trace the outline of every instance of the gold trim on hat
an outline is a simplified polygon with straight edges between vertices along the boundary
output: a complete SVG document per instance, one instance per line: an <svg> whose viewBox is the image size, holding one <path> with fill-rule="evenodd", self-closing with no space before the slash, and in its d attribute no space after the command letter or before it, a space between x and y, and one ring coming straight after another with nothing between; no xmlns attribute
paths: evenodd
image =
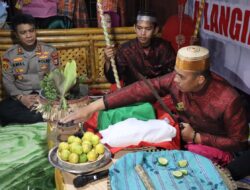
<svg viewBox="0 0 250 190"><path fill-rule="evenodd" d="M178 56L176 59L176 68L179 69L185 70L198 71L204 71L208 69L209 67L209 60L208 58L200 60L191 60L193 61L181 60Z"/></svg>

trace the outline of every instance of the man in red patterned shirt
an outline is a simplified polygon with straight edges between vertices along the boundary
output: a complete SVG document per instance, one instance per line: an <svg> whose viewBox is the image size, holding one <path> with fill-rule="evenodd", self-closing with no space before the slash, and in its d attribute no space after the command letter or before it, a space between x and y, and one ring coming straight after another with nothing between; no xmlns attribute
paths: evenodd
<svg viewBox="0 0 250 190"><path fill-rule="evenodd" d="M107 79L110 83L115 83L114 75L112 69L110 61L111 57L115 56L115 60L119 77L123 81L125 85L128 85L140 80L138 73L142 74L147 78L152 78L163 75L170 72L174 69L175 58L176 56L174 50L169 42L163 40L163 39L153 36L158 33L158 27L156 22L156 18L152 12L148 12L144 11L139 13L137 17L137 21L134 27L136 35L136 38L124 43L116 49L114 46L109 46L105 48L105 55L106 59L104 68L104 72Z"/></svg>
<svg viewBox="0 0 250 190"><path fill-rule="evenodd" d="M249 133L248 128L246 114L242 101L238 93L225 81L209 71L209 63L208 59L209 55L208 49L198 46L188 46L182 48L178 51L175 68L175 72L156 78L150 80L152 84L159 94L163 97L170 93L176 108L175 112L183 123L183 128L181 132L182 139L187 145L187 149L207 157L218 163L226 164L232 160L232 152L243 150L247 148L247 138ZM116 108L138 102L143 102L147 101L152 102L156 100L151 91L143 81L139 81L116 92L109 94L81 109L76 112L71 114L61 121L65 122L73 120L76 122L85 121L90 117L92 113L100 110Z"/></svg>

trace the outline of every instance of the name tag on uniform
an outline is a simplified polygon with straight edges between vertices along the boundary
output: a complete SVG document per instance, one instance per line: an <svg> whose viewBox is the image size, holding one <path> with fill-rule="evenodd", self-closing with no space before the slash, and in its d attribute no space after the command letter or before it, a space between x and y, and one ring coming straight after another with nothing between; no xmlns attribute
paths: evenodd
<svg viewBox="0 0 250 190"><path fill-rule="evenodd" d="M24 69L22 68L16 68L15 71L17 74L21 74L24 73Z"/></svg>
<svg viewBox="0 0 250 190"><path fill-rule="evenodd" d="M14 58L13 60L15 63L18 62L22 62L23 60L23 58L21 57L16 57L18 58Z"/></svg>

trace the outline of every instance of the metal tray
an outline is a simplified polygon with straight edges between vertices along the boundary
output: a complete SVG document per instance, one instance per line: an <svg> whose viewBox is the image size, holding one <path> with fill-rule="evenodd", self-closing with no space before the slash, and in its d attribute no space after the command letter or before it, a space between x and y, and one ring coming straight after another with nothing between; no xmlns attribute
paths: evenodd
<svg viewBox="0 0 250 190"><path fill-rule="evenodd" d="M59 159L57 155L57 151L58 147L54 147L49 151L48 158L50 163L55 167L59 169L70 173L77 174L88 173L100 168L108 164L111 160L111 153L107 147L105 147L105 152L102 158L97 161L88 163L88 164L79 164L79 166L81 165L81 167L75 167L72 168L70 164L66 165L62 163ZM75 165L77 164L73 164L71 165Z"/></svg>

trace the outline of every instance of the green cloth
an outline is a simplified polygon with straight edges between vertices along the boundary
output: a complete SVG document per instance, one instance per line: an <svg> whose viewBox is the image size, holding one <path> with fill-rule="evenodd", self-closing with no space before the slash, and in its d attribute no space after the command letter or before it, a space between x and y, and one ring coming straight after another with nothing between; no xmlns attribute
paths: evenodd
<svg viewBox="0 0 250 190"><path fill-rule="evenodd" d="M29 189L36 190L55 190L54 173L54 167L49 163L48 158L48 153L46 135L47 123L36 123L38 124L20 125L11 125L4 127L0 127L0 190L25 190Z"/></svg>
<svg viewBox="0 0 250 190"><path fill-rule="evenodd" d="M107 128L108 128L109 125L112 125L118 122L123 121L129 118L134 118L145 121L151 119L155 119L156 117L155 112L153 106L149 103L137 103L139 104L134 104L129 106L113 109L106 111L100 111L98 115L98 130L103 130Z"/></svg>

